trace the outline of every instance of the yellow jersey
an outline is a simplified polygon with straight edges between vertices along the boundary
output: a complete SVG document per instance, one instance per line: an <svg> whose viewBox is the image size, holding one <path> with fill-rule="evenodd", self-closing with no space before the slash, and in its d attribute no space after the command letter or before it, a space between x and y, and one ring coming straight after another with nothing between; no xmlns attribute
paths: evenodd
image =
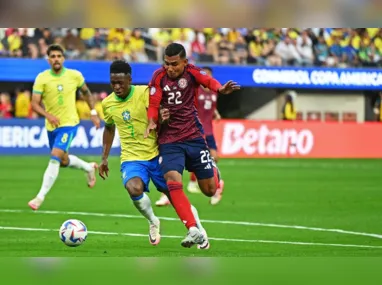
<svg viewBox="0 0 382 285"><path fill-rule="evenodd" d="M85 83L82 73L76 70L63 68L60 74L56 74L51 70L46 70L38 74L33 85L33 93L41 94L43 103L47 112L57 117L60 121L59 127L70 126L76 126L79 122L79 117L77 113L76 102L76 93L77 89L82 87ZM45 126L48 131L52 131L56 128L46 120Z"/></svg>
<svg viewBox="0 0 382 285"><path fill-rule="evenodd" d="M102 101L104 120L106 125L115 125L119 134L121 146L121 163L127 161L147 161L159 155L157 140L157 136L155 132L151 132L148 138L145 139L144 136L148 123L147 111L149 103L149 91L148 86L137 86L131 85L131 90L128 96L123 100L112 93Z"/></svg>

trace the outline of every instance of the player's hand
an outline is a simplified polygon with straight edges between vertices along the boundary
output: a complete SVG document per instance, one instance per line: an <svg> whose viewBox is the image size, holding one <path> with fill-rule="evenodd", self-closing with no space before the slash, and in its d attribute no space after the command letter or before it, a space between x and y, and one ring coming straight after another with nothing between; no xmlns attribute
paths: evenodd
<svg viewBox="0 0 382 285"><path fill-rule="evenodd" d="M221 115L217 112L215 112L214 115L214 120L218 122L221 120Z"/></svg>
<svg viewBox="0 0 382 285"><path fill-rule="evenodd" d="M105 159L104 159L99 166L99 175L104 181L108 176L109 170L108 165L108 161Z"/></svg>
<svg viewBox="0 0 382 285"><path fill-rule="evenodd" d="M55 127L59 127L60 123L59 119L56 117L50 114L49 113L46 117L46 118L50 124L54 126Z"/></svg>
<svg viewBox="0 0 382 285"><path fill-rule="evenodd" d="M232 92L240 89L240 85L238 83L231 80L229 81L219 88L218 92L222 94L228 94L232 93Z"/></svg>
<svg viewBox="0 0 382 285"><path fill-rule="evenodd" d="M152 130L155 130L157 128L157 124L153 121L151 120L150 119L149 124L147 128L145 133L144 138L147 138Z"/></svg>
<svg viewBox="0 0 382 285"><path fill-rule="evenodd" d="M98 116L99 115L91 115L91 120L96 128L97 129L101 128L100 127L100 120Z"/></svg>
<svg viewBox="0 0 382 285"><path fill-rule="evenodd" d="M161 109L160 110L160 123L163 123L169 120L170 116L170 112L169 109L165 108Z"/></svg>

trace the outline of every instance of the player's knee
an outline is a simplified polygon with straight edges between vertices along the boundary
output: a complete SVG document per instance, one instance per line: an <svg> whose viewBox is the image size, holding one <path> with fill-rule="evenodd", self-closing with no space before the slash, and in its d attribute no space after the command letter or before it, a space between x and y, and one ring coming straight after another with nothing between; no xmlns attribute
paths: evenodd
<svg viewBox="0 0 382 285"><path fill-rule="evenodd" d="M143 182L139 179L130 179L126 184L126 188L128 192L131 197L138 197L143 194L144 187L143 186Z"/></svg>
<svg viewBox="0 0 382 285"><path fill-rule="evenodd" d="M206 196L211 197L215 195L217 188L214 181L208 181L208 183L203 184L205 185L200 185L200 187L202 191Z"/></svg>
<svg viewBox="0 0 382 285"><path fill-rule="evenodd" d="M61 161L60 166L63 167L67 167L69 164L69 160L68 156L63 156L65 157L61 158Z"/></svg>

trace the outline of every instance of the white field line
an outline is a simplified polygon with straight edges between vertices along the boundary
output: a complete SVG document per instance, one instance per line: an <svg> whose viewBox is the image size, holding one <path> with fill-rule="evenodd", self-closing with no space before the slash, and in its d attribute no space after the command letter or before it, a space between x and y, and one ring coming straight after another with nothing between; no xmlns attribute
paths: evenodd
<svg viewBox="0 0 382 285"><path fill-rule="evenodd" d="M284 241L268 240L258 240L240 239L218 238L209 237L209 240L235 242L256 243L279 244L310 246L338 247L359 248L382 249L382 246L359 245L349 244L343 244L323 243L301 242ZM0 226L0 230L21 231L49 232L59 231L57 229L35 228L14 227L10 227ZM124 233L110 232L92 231L88 231L88 233L96 235L103 235L124 236L139 237L143 237L147 238L147 235L143 234L133 233ZM162 238L167 238L180 239L184 237L180 236L173 236L163 235Z"/></svg>
<svg viewBox="0 0 382 285"><path fill-rule="evenodd" d="M353 231L338 229L322 228L316 227L311 227L296 225L287 225L268 223L247 222L243 221L236 221L214 220L201 220L202 223L222 224L233 225L251 226L260 227L287 228L292 229L312 231L331 232L349 235L365 236L380 239L382 239L382 234L369 233ZM64 215L83 216L111 217L118 218L136 218L140 219L144 217L138 215L116 214L95 213L85 212L61 211L37 211L36 214ZM0 212L11 213L25 213L30 211L26 210L12 209L0 209ZM179 222L179 218L165 217L159 217L159 219L164 220L171 221L175 221Z"/></svg>

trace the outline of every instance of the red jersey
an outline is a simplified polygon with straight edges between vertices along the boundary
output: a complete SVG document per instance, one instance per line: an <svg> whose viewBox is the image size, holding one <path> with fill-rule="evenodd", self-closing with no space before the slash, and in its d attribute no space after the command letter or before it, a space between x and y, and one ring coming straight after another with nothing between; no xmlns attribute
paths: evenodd
<svg viewBox="0 0 382 285"><path fill-rule="evenodd" d="M217 92L214 92L208 89L204 89L203 87L199 87L198 91L197 102L199 118L200 118L205 134L206 135L213 135L213 125L212 123L215 111L217 107Z"/></svg>
<svg viewBox="0 0 382 285"><path fill-rule="evenodd" d="M218 81L207 75L205 72L189 63L185 68L184 73L176 79L172 79L168 77L165 68L163 67L155 71L150 84L150 92L148 116L149 120L152 119L157 123L160 106L169 109L170 115L169 123L160 125L158 133L158 140L160 144L188 141L203 136L204 132L198 116L198 112L196 106L196 98L198 94L198 90L201 85L215 92L222 86Z"/></svg>

